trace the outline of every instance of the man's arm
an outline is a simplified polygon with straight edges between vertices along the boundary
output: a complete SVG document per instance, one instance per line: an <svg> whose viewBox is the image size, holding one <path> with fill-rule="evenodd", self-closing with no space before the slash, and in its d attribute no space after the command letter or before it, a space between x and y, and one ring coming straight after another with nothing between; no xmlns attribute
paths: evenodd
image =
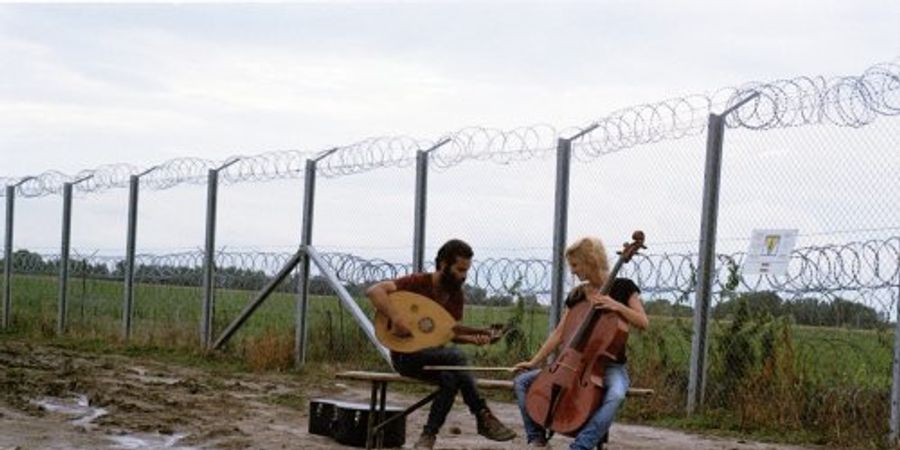
<svg viewBox="0 0 900 450"><path fill-rule="evenodd" d="M472 335L460 335L452 337L452 342L460 344L485 345L489 344L491 340L490 336L486 335L478 334Z"/></svg>
<svg viewBox="0 0 900 450"><path fill-rule="evenodd" d="M366 290L366 294L377 310L393 322L394 334L401 337L411 335L406 325L393 306L389 298L389 294L398 290L396 285L391 279L377 283Z"/></svg>

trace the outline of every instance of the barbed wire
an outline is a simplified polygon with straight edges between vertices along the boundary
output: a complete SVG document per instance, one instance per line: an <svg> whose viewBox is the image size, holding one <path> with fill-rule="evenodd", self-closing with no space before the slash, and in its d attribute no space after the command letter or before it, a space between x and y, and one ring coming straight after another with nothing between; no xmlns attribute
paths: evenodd
<svg viewBox="0 0 900 450"><path fill-rule="evenodd" d="M894 288L900 288L900 236L881 240L872 240L833 245L800 248L793 250L786 276L742 274L740 269L747 255L743 252L717 255L713 281L713 293L774 291L790 295L822 294ZM546 295L550 290L552 261L539 259L491 258L473 261L467 282L470 286L494 293L516 293L524 295ZM695 290L696 276L696 253L662 253L658 254L640 254L622 268L620 275L634 279L647 295L684 294ZM229 278L249 277L261 282L279 270L293 255L286 252L240 252L226 251L215 254L219 286L246 286L246 283L227 283ZM348 253L330 252L322 256L341 281L361 286L413 273L412 265L362 257ZM150 282L175 279L193 285L199 285L204 252L198 250L160 255L136 255L137 279ZM89 255L77 251L70 263L73 276L88 274L92 276L121 279L124 265L122 257ZM13 257L14 272L54 274L58 273L59 255L19 252Z"/></svg>
<svg viewBox="0 0 900 450"><path fill-rule="evenodd" d="M414 164L416 151L439 147L429 156L437 169L445 169L469 160L510 164L552 154L559 138L568 138L590 126L597 125L596 129L573 144L574 156L578 161L592 161L606 154L637 146L699 135L705 132L710 112L726 110L755 94L760 94L725 118L727 127L761 130L819 124L860 127L870 124L880 116L900 116L900 58L893 61L874 65L858 76L829 78L801 76L791 79L748 83L738 87L720 89L710 94L692 95L624 108L583 126L558 129L550 125L536 125L506 130L478 127L470 127L448 133L433 141L405 136L372 137L349 145L335 147L333 153L320 161L317 170L324 177L347 176L386 167L406 167ZM248 156L232 156L221 162L198 158L176 158L160 164L142 178L142 185L150 189L166 189L183 184L203 184L209 171L237 158L236 163L220 171L225 183L270 181L280 179L302 178L305 161L320 153L296 150L283 150ZM0 177L0 185L17 185L17 195L36 197L61 193L63 183L94 176L74 187L77 191L87 193L128 186L129 177L147 170L130 164L110 164L68 175L51 169L22 182L26 177Z"/></svg>

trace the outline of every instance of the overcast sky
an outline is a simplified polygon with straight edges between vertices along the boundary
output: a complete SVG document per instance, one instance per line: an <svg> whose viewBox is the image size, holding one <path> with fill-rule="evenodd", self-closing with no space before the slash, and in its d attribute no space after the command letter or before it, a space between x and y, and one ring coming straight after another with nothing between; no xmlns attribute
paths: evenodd
<svg viewBox="0 0 900 450"><path fill-rule="evenodd" d="M373 136L401 134L430 138L471 124L505 128L544 122L560 127L587 122L621 107L758 80L813 74L852 75L900 53L900 1L729 2L632 1L579 3L449 2L426 3L223 4L0 5L0 64L5 70L0 86L0 150L3 175L26 175L54 168L68 173L108 163L126 161L147 165L178 156L199 156L213 159L285 148L316 150Z"/></svg>
<svg viewBox="0 0 900 450"><path fill-rule="evenodd" d="M70 174L109 163L128 162L145 167L176 157L194 156L223 161L227 156L290 149L316 151L373 136L407 135L428 139L471 125L505 128L544 123L560 128L583 124L623 107L740 84L806 75L857 75L875 63L893 60L900 54L900 5L899 1L657 1L549 2L360 2L280 4L0 4L0 176L24 176L54 169ZM123 232L118 229L107 238L82 227L81 244L99 247L120 247ZM42 232L48 239L29 237L28 227L19 234L27 245L52 247L58 240L57 223ZM284 236L297 237L294 223ZM148 247L166 247L162 240Z"/></svg>

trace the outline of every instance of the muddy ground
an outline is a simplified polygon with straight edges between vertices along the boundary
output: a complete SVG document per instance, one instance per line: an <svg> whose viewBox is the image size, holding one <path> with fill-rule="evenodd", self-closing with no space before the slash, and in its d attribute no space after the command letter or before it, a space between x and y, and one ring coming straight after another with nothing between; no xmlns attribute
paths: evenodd
<svg viewBox="0 0 900 450"><path fill-rule="evenodd" d="M300 377L292 374L266 373L240 373L167 364L142 358L90 353L27 343L0 337L0 450L61 449L348 449L328 438L308 434L308 399L321 396L364 402L368 395L367 386L337 381L325 376ZM609 450L640 449L666 450L683 449L765 449L794 450L804 448L695 435L669 430L636 425L614 424ZM438 440L437 449L522 449L526 445L521 437L506 443L495 443L476 436L474 421L459 401ZM502 420L519 430L519 413L514 404L494 401L491 406ZM426 410L419 410L407 419L407 448L411 447L426 418ZM407 406L419 399L417 394L391 392L390 404ZM554 438L554 449L567 449L568 438Z"/></svg>

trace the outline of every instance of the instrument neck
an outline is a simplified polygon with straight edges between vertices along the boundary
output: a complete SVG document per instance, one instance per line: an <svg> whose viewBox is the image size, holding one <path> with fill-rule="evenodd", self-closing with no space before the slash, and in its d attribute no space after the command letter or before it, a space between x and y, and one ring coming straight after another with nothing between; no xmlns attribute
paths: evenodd
<svg viewBox="0 0 900 450"><path fill-rule="evenodd" d="M580 349L588 333L599 316L601 311L593 307L589 307L589 312L582 320L577 331L567 343L566 348L571 348ZM613 283L623 263L622 258L619 258L609 273L599 292L602 295L606 295L610 292ZM584 301L591 302L586 297ZM587 291L584 295L587 296Z"/></svg>
<svg viewBox="0 0 900 450"><path fill-rule="evenodd" d="M610 271L605 280L600 290L600 294L607 295L611 290L613 284L617 275L623 264L623 259L618 259Z"/></svg>

